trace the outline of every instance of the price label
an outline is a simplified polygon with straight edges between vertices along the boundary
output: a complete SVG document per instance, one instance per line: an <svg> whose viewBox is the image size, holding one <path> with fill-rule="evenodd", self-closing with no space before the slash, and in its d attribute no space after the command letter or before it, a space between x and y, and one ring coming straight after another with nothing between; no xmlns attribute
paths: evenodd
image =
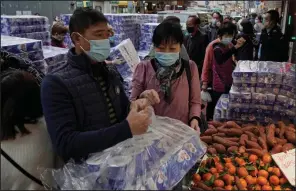
<svg viewBox="0 0 296 191"><path fill-rule="evenodd" d="M296 166L295 165L295 161L296 149L293 149L286 152L282 152L277 154L272 155L273 160L274 160L283 173L290 183L291 185L295 187L295 180L296 182L295 175L295 170Z"/></svg>

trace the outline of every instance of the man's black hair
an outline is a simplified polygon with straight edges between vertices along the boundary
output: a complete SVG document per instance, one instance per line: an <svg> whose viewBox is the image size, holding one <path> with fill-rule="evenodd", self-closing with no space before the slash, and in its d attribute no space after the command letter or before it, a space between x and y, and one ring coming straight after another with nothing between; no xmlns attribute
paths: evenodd
<svg viewBox="0 0 296 191"><path fill-rule="evenodd" d="M279 23L280 19L279 12L275 10L270 10L266 13L270 14L270 17L271 21L276 21L274 22Z"/></svg>
<svg viewBox="0 0 296 191"><path fill-rule="evenodd" d="M181 19L176 16L168 16L163 20L163 24L164 22L168 22L176 24L180 24L181 21L179 20Z"/></svg>
<svg viewBox="0 0 296 191"><path fill-rule="evenodd" d="M246 34L254 35L254 31L252 23L247 19L243 19L241 23L242 28L243 26L243 30L242 32Z"/></svg>
<svg viewBox="0 0 296 191"><path fill-rule="evenodd" d="M175 42L173 43L178 43L181 45L183 42L184 36L180 24L177 24L165 22L166 23L162 23L157 26L154 31L152 40L153 44L157 47L164 41L166 43Z"/></svg>
<svg viewBox="0 0 296 191"><path fill-rule="evenodd" d="M258 18L258 20L262 22L263 19L261 15L260 15L256 18Z"/></svg>
<svg viewBox="0 0 296 191"><path fill-rule="evenodd" d="M108 21L104 14L94 9L88 7L85 7L81 8L77 8L74 12L70 19L69 28L70 36L73 32L84 33L86 29L93 25L101 22L102 23L108 23Z"/></svg>
<svg viewBox="0 0 296 191"><path fill-rule="evenodd" d="M1 126L1 141L3 140L14 139L17 133L16 126L21 134L29 134L30 132L25 128L24 124L29 123L36 122L37 118L41 117L43 115L41 101L40 90L40 86L37 81L36 76L28 71L12 68L15 66L23 64L22 61L16 58L13 59L10 57L5 58L1 60ZM11 67L6 68L5 65L10 65Z"/></svg>
<svg viewBox="0 0 296 191"><path fill-rule="evenodd" d="M195 15L191 15L187 18L193 18L195 22L196 25L199 25L201 22L199 17Z"/></svg>
<svg viewBox="0 0 296 191"><path fill-rule="evenodd" d="M237 31L237 29L236 25L231 22L227 22L223 23L223 24L221 28L220 27L217 33L219 37L221 37L226 34L231 35L235 35Z"/></svg>
<svg viewBox="0 0 296 191"><path fill-rule="evenodd" d="M212 17L215 13L219 15L219 18L221 22L223 19L223 17L220 12L216 11L212 13Z"/></svg>

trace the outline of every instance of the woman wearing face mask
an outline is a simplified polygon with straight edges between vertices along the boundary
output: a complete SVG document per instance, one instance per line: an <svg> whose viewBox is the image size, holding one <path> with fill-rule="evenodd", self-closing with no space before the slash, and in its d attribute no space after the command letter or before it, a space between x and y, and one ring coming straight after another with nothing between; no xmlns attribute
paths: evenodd
<svg viewBox="0 0 296 191"><path fill-rule="evenodd" d="M264 27L263 23L262 22L262 15L261 17L260 15L256 17L255 22L254 28L256 32L261 33L261 32Z"/></svg>
<svg viewBox="0 0 296 191"><path fill-rule="evenodd" d="M133 78L132 85L133 85L131 97L133 101L140 96L145 90L154 89L157 91L160 97L160 103L154 106L155 114L161 116L165 116L179 120L199 131L199 124L201 109L200 86L198 70L196 64L192 61L186 61L180 58L180 52L183 41L183 33L179 24L167 23L162 23L156 27L153 36L153 42L155 49L155 58L144 61L137 65ZM191 78L190 82L192 88L189 92L189 82L186 70L188 69L191 71ZM191 94L189 99L189 93Z"/></svg>
<svg viewBox="0 0 296 191"><path fill-rule="evenodd" d="M206 29L208 36L209 42L211 42L217 38L217 32L220 27L221 27L223 19L223 16L218 12L214 12L212 15L212 19L210 24L206 27Z"/></svg>
<svg viewBox="0 0 296 191"><path fill-rule="evenodd" d="M64 43L65 36L68 32L68 28L67 27L63 25L64 24L60 22L56 22L52 27L51 34L51 46L63 48L67 48L67 47Z"/></svg>
<svg viewBox="0 0 296 191"><path fill-rule="evenodd" d="M218 30L218 35L221 41L213 45L213 52L214 50L212 67L213 75L213 87L212 100L214 108L222 93L228 93L232 84L232 75L234 62L232 57L243 44L246 41L242 38L237 40L237 42L235 46L231 43L233 39L235 34L235 30L236 26L229 22L223 25L221 29Z"/></svg>

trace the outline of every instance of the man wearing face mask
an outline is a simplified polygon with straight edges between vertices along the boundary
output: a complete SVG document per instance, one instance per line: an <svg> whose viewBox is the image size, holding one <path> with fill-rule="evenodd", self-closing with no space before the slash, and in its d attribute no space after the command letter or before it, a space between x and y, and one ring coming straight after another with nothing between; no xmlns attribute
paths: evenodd
<svg viewBox="0 0 296 191"><path fill-rule="evenodd" d="M263 29L260 37L261 51L260 60L263 61L269 61L284 62L288 61L289 44L287 39L286 39L285 35L283 35L279 26L277 25L279 21L279 13L275 10L271 10L266 13L266 15L264 25L265 28Z"/></svg>
<svg viewBox="0 0 296 191"><path fill-rule="evenodd" d="M184 39L184 46L185 46L191 60L192 60L197 64L199 72L199 76L201 75L204 57L205 55L205 51L208 44L208 39L207 35L202 33L199 28L200 20L196 15L193 15L188 17L188 19L186 23L187 26L187 30L190 35L186 36Z"/></svg>
<svg viewBox="0 0 296 191"><path fill-rule="evenodd" d="M107 20L102 13L90 8L78 8L74 12L70 20L69 29L72 41L75 47L69 50L67 62L53 73L47 75L42 82L41 93L42 105L47 126L55 151L66 161L72 158L76 160L85 159L89 154L101 151L110 147L135 135L139 135L145 133L151 121L148 105L160 102L158 95L154 90L148 90L142 93L139 97L143 98L134 101L130 103L124 92L120 76L113 65L106 65L105 60L110 55L110 50L109 33L107 24Z"/></svg>
<svg viewBox="0 0 296 191"><path fill-rule="evenodd" d="M217 39L217 34L218 30L221 26L222 24L223 16L218 12L214 12L212 15L212 19L210 24L206 27L207 34L208 36L209 42L211 42L216 39Z"/></svg>
<svg viewBox="0 0 296 191"><path fill-rule="evenodd" d="M64 24L60 22L56 22L52 27L51 34L51 46L63 48L67 48L67 47L64 43L65 36L68 32L68 28L67 27L63 25Z"/></svg>

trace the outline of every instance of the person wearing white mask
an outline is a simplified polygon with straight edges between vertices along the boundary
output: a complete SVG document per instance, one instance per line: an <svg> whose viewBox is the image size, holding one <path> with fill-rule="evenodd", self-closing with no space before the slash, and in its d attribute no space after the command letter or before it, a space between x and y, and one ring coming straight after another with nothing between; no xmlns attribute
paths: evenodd
<svg viewBox="0 0 296 191"><path fill-rule="evenodd" d="M208 25L207 26L205 30L208 35L209 42L211 42L217 38L217 34L218 30L222 25L223 17L219 12L214 12L212 15L212 19L210 24Z"/></svg>
<svg viewBox="0 0 296 191"><path fill-rule="evenodd" d="M42 82L41 91L41 98L43 110L47 127L55 152L64 159L65 162L72 158L76 161L80 161L87 158L90 154L102 151L135 135L140 135L146 132L151 123L149 106L159 102L159 98L157 92L153 90L147 90L141 94L141 98L130 102L124 91L121 77L114 65L104 63L110 52L109 31L107 25L108 21L102 13L92 8L87 7L85 8L77 8L71 17L69 25L69 30L71 38L75 47L71 48L68 52L66 63L53 72L46 75Z"/></svg>
<svg viewBox="0 0 296 191"><path fill-rule="evenodd" d="M257 33L261 33L261 32L264 27L264 26L262 22L263 19L262 16L260 16L260 15L256 17L255 22L254 28Z"/></svg>
<svg viewBox="0 0 296 191"><path fill-rule="evenodd" d="M158 25L154 31L152 40L155 47L155 57L150 60L146 60L137 65L134 74L132 82L132 91L131 96L132 100L136 99L144 92L150 89L155 89L158 93L160 97L160 103L153 106L156 115L168 117L180 120L195 130L199 131L201 108L200 87L199 74L197 66L192 60L188 61L181 58L180 54L184 36L183 35L180 24L165 22Z"/></svg>
<svg viewBox="0 0 296 191"><path fill-rule="evenodd" d="M214 53L213 56L212 71L212 75L213 79L211 81L213 82L213 86L212 101L214 107L222 94L229 93L232 82L232 74L234 67L234 62L232 57L237 51L246 41L242 38L238 39L235 46L232 42L236 32L236 27L233 23L229 22L224 24L223 24L222 28L219 29L218 34L220 41L213 45L213 49Z"/></svg>

